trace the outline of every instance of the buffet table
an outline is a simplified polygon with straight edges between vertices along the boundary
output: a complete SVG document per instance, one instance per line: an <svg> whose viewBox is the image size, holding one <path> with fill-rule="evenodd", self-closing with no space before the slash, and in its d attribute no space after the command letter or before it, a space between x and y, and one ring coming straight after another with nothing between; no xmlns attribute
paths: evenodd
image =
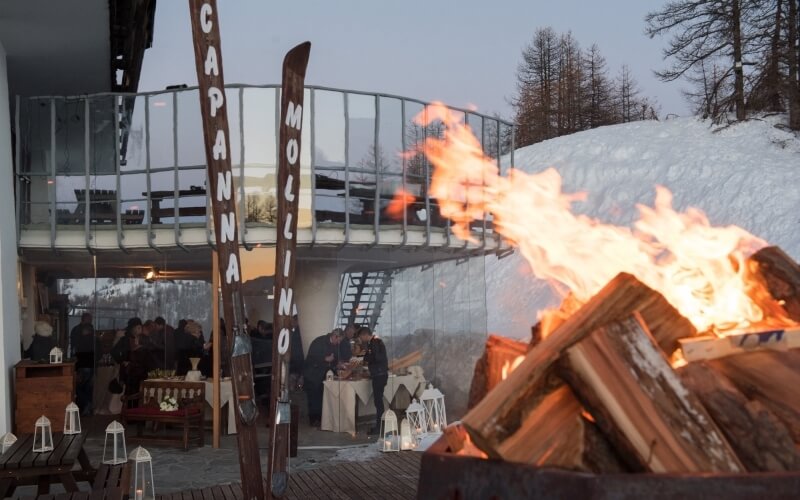
<svg viewBox="0 0 800 500"><path fill-rule="evenodd" d="M321 430L337 432L347 432L354 436L356 432L356 416L374 414L376 410L373 402L372 383L370 379L360 380L330 380L324 382L324 391L321 422ZM400 376L390 375L383 395L386 402L391 403L401 387L405 388L411 397L417 397L425 388L425 378L421 375L412 374ZM402 419L398 416L398 422Z"/></svg>

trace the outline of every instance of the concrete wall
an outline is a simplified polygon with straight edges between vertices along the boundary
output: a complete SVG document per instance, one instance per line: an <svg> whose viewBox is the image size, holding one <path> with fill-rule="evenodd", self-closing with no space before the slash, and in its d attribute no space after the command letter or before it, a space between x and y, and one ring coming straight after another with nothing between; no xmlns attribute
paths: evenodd
<svg viewBox="0 0 800 500"><path fill-rule="evenodd" d="M0 228L0 372L0 430L0 435L12 430L13 366L20 360L20 312L17 288L17 253L15 217L7 217ZM0 212L12 215L15 211L11 132L12 124L9 105L8 80L5 49L0 43Z"/></svg>

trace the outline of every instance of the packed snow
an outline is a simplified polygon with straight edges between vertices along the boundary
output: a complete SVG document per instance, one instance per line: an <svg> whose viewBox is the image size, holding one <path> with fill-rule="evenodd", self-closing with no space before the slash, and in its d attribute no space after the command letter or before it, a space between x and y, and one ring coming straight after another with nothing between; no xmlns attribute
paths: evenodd
<svg viewBox="0 0 800 500"><path fill-rule="evenodd" d="M656 185L662 185L673 191L675 208L681 211L692 205L702 209L714 225L738 225L784 250L795 259L800 260L800 191L795 182L800 169L800 137L775 126L783 117L773 116L722 127L696 118L680 118L660 122L647 121L604 127L554 139L519 149L515 153L514 166L532 174L553 166L562 174L565 192L586 191L589 199L575 205L576 210L609 223L629 226L638 214L635 204L642 203L653 206ZM486 263L488 328L490 332L521 338L528 336L540 310L559 303L547 284L533 277L529 266L518 253L504 259L488 258Z"/></svg>

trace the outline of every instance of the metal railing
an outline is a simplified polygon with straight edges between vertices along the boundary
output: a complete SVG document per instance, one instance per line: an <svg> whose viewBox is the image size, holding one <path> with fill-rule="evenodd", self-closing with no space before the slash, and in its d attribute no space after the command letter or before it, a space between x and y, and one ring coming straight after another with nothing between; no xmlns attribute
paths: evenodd
<svg viewBox="0 0 800 500"><path fill-rule="evenodd" d="M158 251L154 229L173 228L175 245L186 250L181 238L181 228L206 227L208 244L213 246L209 199L206 189L206 172L197 87L131 94L108 93L74 97L52 96L16 99L15 114L18 230L49 228L51 247L55 250L58 232L73 226L83 226L86 249L91 252L94 231L116 230L119 249L126 250L124 240L126 232L146 228L148 245ZM303 122L304 144L301 160L301 228L311 229L311 245L316 244L319 227L342 227L342 246L350 242L351 228L373 228L373 245L381 245L381 228L401 229L403 247L410 230L425 232L425 245L430 245L432 232L444 232L450 243L450 224L440 216L436 200L428 195L431 168L423 154L401 154L429 136L443 133L440 123L424 127L415 123L412 117L424 111L427 102L395 95L307 85ZM249 249L254 242L247 239L248 228L274 224L280 99L280 86L231 84L226 87L232 161L239 200L241 241ZM450 107L462 114L502 173L513 163L513 123L468 110ZM387 211L387 206L400 189L414 197L400 213ZM490 220L473 224L476 237L484 243L492 236Z"/></svg>

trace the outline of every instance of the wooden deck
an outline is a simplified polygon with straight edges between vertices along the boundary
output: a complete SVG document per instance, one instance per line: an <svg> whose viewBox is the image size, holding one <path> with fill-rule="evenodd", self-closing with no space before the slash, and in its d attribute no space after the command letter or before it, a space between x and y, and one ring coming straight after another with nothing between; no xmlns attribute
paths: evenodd
<svg viewBox="0 0 800 500"><path fill-rule="evenodd" d="M422 453L413 452L386 453L373 460L364 462L346 462L314 469L291 472L288 494L284 497L289 500L300 499L339 499L343 500L356 499L415 499L417 490ZM159 500L209 499L220 500L238 500L243 497L239 484L230 484L200 489L179 492L157 496Z"/></svg>

